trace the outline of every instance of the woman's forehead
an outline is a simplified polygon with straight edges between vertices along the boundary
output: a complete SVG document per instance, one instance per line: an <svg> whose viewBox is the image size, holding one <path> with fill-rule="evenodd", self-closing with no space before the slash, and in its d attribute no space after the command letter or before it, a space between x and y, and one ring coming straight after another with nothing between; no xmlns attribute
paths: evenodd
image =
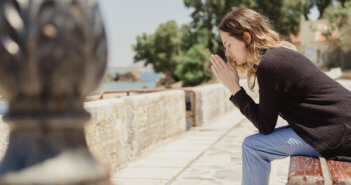
<svg viewBox="0 0 351 185"><path fill-rule="evenodd" d="M231 42L235 42L235 38L232 36L228 34L223 35L222 36L221 35L222 39L223 44L229 44Z"/></svg>
<svg viewBox="0 0 351 185"><path fill-rule="evenodd" d="M230 39L231 38L230 34L226 32L220 31L221 37L223 41L223 42Z"/></svg>
<svg viewBox="0 0 351 185"><path fill-rule="evenodd" d="M229 37L230 35L228 32L220 30L219 32L222 36Z"/></svg>

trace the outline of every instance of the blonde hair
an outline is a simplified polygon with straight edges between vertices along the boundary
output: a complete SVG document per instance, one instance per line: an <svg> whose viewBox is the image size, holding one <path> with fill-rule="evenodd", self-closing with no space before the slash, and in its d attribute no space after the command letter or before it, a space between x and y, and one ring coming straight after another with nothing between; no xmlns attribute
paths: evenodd
<svg viewBox="0 0 351 185"><path fill-rule="evenodd" d="M278 33L272 29L272 27L268 19L264 16L253 10L245 8L239 8L235 7L224 16L218 26L218 30L222 31L227 32L232 36L240 40L244 41L243 32L249 32L251 36L251 42L246 44L248 51L246 58L246 62L238 66L232 59L228 57L228 62L236 68L240 72L247 72L247 80L249 88L252 92L255 85L256 75L256 71L260 58L265 50L277 47L284 47L297 51L296 47L288 41L282 41Z"/></svg>

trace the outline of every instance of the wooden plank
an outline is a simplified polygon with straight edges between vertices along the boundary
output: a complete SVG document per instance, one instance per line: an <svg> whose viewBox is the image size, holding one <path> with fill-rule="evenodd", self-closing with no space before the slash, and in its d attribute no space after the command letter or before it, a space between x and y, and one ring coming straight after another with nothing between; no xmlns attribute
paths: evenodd
<svg viewBox="0 0 351 185"><path fill-rule="evenodd" d="M338 161L328 160L327 162L331 175L333 181L333 185L351 185L351 163L349 162Z"/></svg>
<svg viewBox="0 0 351 185"><path fill-rule="evenodd" d="M291 185L324 185L324 181L320 162L318 158L303 156L291 156L290 158L290 162L288 178L288 184Z"/></svg>

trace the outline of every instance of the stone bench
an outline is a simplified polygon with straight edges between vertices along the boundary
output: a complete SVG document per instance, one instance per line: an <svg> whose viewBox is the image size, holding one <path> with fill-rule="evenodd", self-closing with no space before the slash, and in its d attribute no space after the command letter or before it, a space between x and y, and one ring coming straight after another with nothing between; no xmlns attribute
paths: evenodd
<svg viewBox="0 0 351 185"><path fill-rule="evenodd" d="M347 162L328 160L327 162L323 157L318 158L305 156L291 156L290 160L290 164L288 178L288 185L351 185L351 162Z"/></svg>

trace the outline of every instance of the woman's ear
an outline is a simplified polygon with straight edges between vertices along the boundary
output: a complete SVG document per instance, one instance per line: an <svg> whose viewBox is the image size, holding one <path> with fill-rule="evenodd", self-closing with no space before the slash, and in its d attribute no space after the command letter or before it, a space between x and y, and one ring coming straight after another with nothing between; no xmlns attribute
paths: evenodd
<svg viewBox="0 0 351 185"><path fill-rule="evenodd" d="M251 35L249 32L244 32L243 34L244 40L247 45L251 43L251 38L252 40Z"/></svg>

